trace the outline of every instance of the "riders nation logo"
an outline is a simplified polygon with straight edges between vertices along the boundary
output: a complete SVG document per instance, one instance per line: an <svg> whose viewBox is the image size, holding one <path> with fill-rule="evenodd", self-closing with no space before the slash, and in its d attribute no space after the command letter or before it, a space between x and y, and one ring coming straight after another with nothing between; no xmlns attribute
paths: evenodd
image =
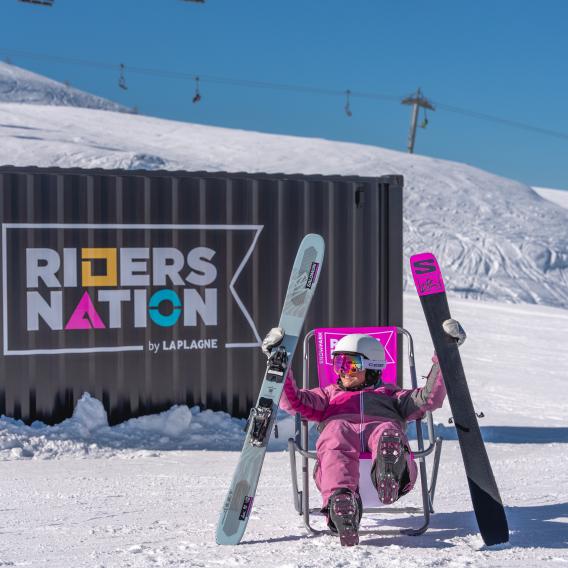
<svg viewBox="0 0 568 568"><path fill-rule="evenodd" d="M247 347L258 344L260 338L246 306L235 290L235 284L253 250L262 226L200 225L128 225L4 224L2 228L3 244L3 311L4 355L107 351L147 350L149 345L202 345L204 340L230 347ZM221 337L225 332L222 319L229 310L243 332L240 337ZM228 237L232 239L233 258L227 260L225 250Z"/></svg>

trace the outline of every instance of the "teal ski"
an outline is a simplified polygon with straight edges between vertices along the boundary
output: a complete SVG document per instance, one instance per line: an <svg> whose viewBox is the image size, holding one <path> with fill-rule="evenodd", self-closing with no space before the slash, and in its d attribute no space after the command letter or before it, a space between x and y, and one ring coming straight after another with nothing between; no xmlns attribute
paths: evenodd
<svg viewBox="0 0 568 568"><path fill-rule="evenodd" d="M216 544L234 545L239 543L245 531L250 514L267 447L275 421L287 370L292 361L309 306L315 291L322 265L325 246L322 237L316 234L307 234L301 242L292 270L286 296L279 323L285 334L282 343L272 353L267 365L256 406L251 409L244 446L219 518L216 534Z"/></svg>

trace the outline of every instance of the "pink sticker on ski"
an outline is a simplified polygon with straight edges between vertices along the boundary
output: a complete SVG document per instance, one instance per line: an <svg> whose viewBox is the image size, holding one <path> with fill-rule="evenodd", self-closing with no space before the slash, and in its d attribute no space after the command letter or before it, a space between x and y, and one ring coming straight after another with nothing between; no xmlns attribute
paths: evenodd
<svg viewBox="0 0 568 568"><path fill-rule="evenodd" d="M445 292L444 284L440 269L436 259L434 255L430 253L422 253L411 257L410 261L414 282L419 296L424 296L432 294Z"/></svg>

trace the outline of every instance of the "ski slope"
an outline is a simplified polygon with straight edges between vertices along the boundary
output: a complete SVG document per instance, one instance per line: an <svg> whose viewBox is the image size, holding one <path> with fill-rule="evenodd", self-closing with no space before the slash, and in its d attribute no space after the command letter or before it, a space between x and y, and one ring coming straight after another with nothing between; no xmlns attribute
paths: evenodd
<svg viewBox="0 0 568 568"><path fill-rule="evenodd" d="M76 107L0 102L0 164L62 167L269 172L378 176L388 174L401 174L405 177L404 204L404 251L407 258L416 251L431 250L443 264L448 290L461 296L508 302L568 307L568 210L540 196L527 185L463 164L364 145L308 138L267 134L171 121L150 117ZM0 67L0 82L6 82L6 64ZM25 88L17 100L29 103ZM60 98L61 105L73 103Z"/></svg>
<svg viewBox="0 0 568 568"><path fill-rule="evenodd" d="M564 208L568 208L568 190L563 190L547 188L533 187L534 191L538 193L542 197Z"/></svg>
<svg viewBox="0 0 568 568"><path fill-rule="evenodd" d="M338 540L329 536L309 538L292 505L288 457L283 447L292 431L291 419L280 415L280 440L272 440L262 473L254 509L242 544L234 548L215 545L215 525L244 438L242 421L224 414L178 406L160 415L138 418L110 428L100 402L86 395L78 405L73 418L52 428L38 424L29 427L5 418L0 421L0 491L3 513L0 517L0 566L107 567L185 566L358 567L378 566L473 567L564 566L568 564L568 430L566 423L568 362L562 354L568 330L568 312L562 309L529 305L517 306L452 299L452 314L463 322L469 336L461 350L476 409L486 414L480 423L509 520L512 541L507 545L486 548L478 535L454 427L447 423L450 414L447 402L435 418L444 441L431 527L422 537L362 535L359 547L342 549ZM432 348L416 295L405 294L405 322L415 337L418 372L426 373ZM364 517L364 528L418 526L420 519L384 515ZM420 506L420 494L416 490L399 504ZM312 487L312 506L319 504L316 488Z"/></svg>
<svg viewBox="0 0 568 568"><path fill-rule="evenodd" d="M2 61L0 61L0 102L13 102L34 104L89 108L121 112L131 112L127 108L114 102L85 92L59 82Z"/></svg>

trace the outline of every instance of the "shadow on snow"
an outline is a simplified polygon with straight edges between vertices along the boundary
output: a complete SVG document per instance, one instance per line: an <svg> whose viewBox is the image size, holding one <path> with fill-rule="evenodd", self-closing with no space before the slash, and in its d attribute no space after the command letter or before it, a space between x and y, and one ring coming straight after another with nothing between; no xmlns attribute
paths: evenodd
<svg viewBox="0 0 568 568"><path fill-rule="evenodd" d="M548 505L506 508L510 532L510 543L491 547L481 545L480 550L497 552L505 548L534 548L539 547L557 549L568 549L568 503ZM479 534L474 513L467 510L447 513L437 513L432 515L429 530L419 536L397 535L361 535L360 546L383 546L396 545L411 548L450 548L461 544L452 540ZM389 530L395 528L417 528L422 522L422 517L379 518L375 515L368 515L363 518L362 530L380 530L381 525L385 525ZM308 535L302 528L300 533L294 529L292 534L273 538L242 541L243 545L264 543L269 544L298 541L319 537Z"/></svg>
<svg viewBox="0 0 568 568"><path fill-rule="evenodd" d="M531 444L554 443L568 443L568 428L564 427L546 427L524 426L480 426L482 436L485 442L490 443ZM458 440L456 428L439 424L436 427L436 434L446 440ZM415 439L417 434L413 425L409 429L410 439ZM423 428L425 433L427 428Z"/></svg>

